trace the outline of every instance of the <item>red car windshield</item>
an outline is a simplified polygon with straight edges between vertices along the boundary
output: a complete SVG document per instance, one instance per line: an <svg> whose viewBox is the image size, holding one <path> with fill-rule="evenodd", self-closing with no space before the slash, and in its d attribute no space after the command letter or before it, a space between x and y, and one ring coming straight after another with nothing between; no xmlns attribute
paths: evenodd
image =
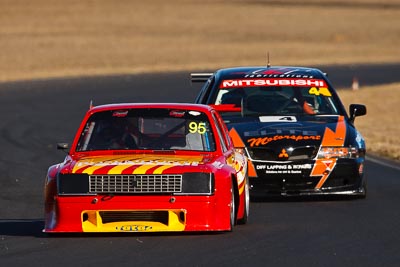
<svg viewBox="0 0 400 267"><path fill-rule="evenodd" d="M94 113L87 121L83 130L75 151L117 150L183 150L206 151L215 151L215 144L213 132L206 114L196 111L173 109L127 109L123 110L113 110Z"/></svg>

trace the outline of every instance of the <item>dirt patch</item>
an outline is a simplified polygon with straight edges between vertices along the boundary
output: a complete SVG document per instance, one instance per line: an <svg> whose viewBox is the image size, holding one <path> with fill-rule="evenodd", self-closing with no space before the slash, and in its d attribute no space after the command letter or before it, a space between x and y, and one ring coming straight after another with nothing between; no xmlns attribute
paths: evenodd
<svg viewBox="0 0 400 267"><path fill-rule="evenodd" d="M400 105L399 101L400 97L400 83L393 84L381 86L362 87L358 90L339 90L339 95L347 108L352 103L362 103L367 105L367 116L356 118L355 123L356 127L362 134L366 140L367 147L367 151L379 155L398 160L400 160L400 145L398 140L400 120Z"/></svg>
<svg viewBox="0 0 400 267"><path fill-rule="evenodd" d="M25 79L93 75L128 74L143 72L184 70L188 71L211 69L243 65L265 65L268 51L273 65L301 65L305 66L339 64L400 62L400 0L377 1L373 0L310 0L240 1L154 0L150 1L112 0L67 0L63 1L43 0L28 1L22 0L0 0L0 82ZM368 116L357 118L356 124L366 138L369 151L399 159L399 147L396 137L399 130L399 109L400 89L398 84L382 88L363 88L358 91L340 91L345 103L361 102L368 106Z"/></svg>
<svg viewBox="0 0 400 267"><path fill-rule="evenodd" d="M363 0L347 1L343 0L327 1L308 0L302 1L204 1L186 0L154 1L70 0L64 1L38 0L31 2L23 0L0 0L0 35L0 81L23 79L101 74L114 74L159 71L213 69L241 65L265 65L268 50L273 65L314 65L325 64L400 62L400 54L398 49L400 42L400 2L392 0L381 1Z"/></svg>

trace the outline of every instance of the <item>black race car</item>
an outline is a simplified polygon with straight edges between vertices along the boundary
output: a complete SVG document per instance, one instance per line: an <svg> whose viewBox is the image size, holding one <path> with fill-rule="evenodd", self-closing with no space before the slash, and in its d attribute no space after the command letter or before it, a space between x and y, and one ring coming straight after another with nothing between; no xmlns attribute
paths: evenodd
<svg viewBox="0 0 400 267"><path fill-rule="evenodd" d="M365 197L367 189L366 180L364 176L364 164L366 149L364 139L354 126L355 117L366 114L366 106L359 104L351 104L348 115L332 85L325 74L318 69L298 67L245 67L221 69L213 73L191 73L192 81L205 82L195 102L212 105L220 112L231 133L236 148L245 150L249 160L248 171L252 198L278 195L287 196L337 194Z"/></svg>

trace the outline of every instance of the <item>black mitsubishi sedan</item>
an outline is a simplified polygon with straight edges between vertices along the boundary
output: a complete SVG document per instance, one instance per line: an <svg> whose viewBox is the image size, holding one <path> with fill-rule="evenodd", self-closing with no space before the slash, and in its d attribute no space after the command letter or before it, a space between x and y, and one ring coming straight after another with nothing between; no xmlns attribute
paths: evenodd
<svg viewBox="0 0 400 267"><path fill-rule="evenodd" d="M236 149L244 150L248 158L248 173L250 184L250 195L254 197L275 196L330 195L350 195L362 198L366 197L367 185L364 175L364 165L366 150L364 139L353 123L355 118L366 114L366 107L361 104L351 104L348 114L326 74L315 68L262 66L260 67L242 67L221 69L213 73L191 73L192 82L203 82L204 84L196 99L196 103L212 105L219 111L228 127Z"/></svg>

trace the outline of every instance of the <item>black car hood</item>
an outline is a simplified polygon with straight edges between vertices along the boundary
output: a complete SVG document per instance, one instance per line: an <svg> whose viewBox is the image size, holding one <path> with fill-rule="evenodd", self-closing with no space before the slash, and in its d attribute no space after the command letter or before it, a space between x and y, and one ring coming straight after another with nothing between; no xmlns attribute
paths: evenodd
<svg viewBox="0 0 400 267"><path fill-rule="evenodd" d="M342 116L260 116L260 117L228 119L226 121L229 128L234 128L241 138L246 147L252 148L273 147L279 148L286 147L300 147L311 146L318 148L322 144L325 146L345 146L349 135L354 136L354 128L348 126L346 119Z"/></svg>

